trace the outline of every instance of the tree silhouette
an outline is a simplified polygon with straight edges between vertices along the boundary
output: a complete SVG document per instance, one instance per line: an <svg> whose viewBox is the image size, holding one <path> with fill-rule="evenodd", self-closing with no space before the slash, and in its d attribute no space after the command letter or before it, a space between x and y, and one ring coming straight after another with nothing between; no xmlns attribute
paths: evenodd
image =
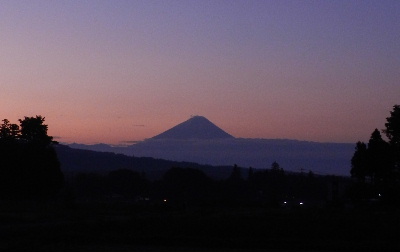
<svg viewBox="0 0 400 252"><path fill-rule="evenodd" d="M271 173L278 175L284 175L284 171L282 167L280 167L279 162L278 164L275 160L271 165Z"/></svg>
<svg viewBox="0 0 400 252"><path fill-rule="evenodd" d="M33 143L37 143L46 146L52 143L54 143L53 138L53 137L47 135L48 126L44 124L45 117L37 116L35 117L25 117L23 120L19 119L21 129L20 130L20 139Z"/></svg>
<svg viewBox="0 0 400 252"><path fill-rule="evenodd" d="M356 150L351 161L352 168L350 172L352 176L357 178L364 183L366 176L370 178L369 184L359 185L358 188L358 194L362 197L375 197L378 195L390 202L399 201L400 189L400 178L399 174L400 168L400 105L394 105L393 109L390 113L390 117L386 117L387 123L385 123L386 129L382 130L388 138L389 142L384 141L378 129L375 129L372 133L367 146L367 145L359 141L356 145Z"/></svg>
<svg viewBox="0 0 400 252"><path fill-rule="evenodd" d="M240 182L244 179L242 179L241 169L236 165L238 164L234 164L232 171L232 173L231 173L229 178L228 179L229 181L234 182Z"/></svg>
<svg viewBox="0 0 400 252"><path fill-rule="evenodd" d="M387 122L385 125L386 129L383 130L383 131L389 139L389 143L392 149L393 153L394 165L394 169L398 172L396 173L400 173L400 105L394 105L393 107L393 111L390 112L391 116L386 118Z"/></svg>
<svg viewBox="0 0 400 252"><path fill-rule="evenodd" d="M389 139L391 144L395 146L400 147L400 105L394 105L393 107L393 111L390 112L391 116L386 118L387 122L385 125L386 129L383 130L383 131Z"/></svg>
<svg viewBox="0 0 400 252"><path fill-rule="evenodd" d="M388 143L382 139L381 135L378 129L375 129L371 135L371 137L368 143L367 156L367 163L368 171L371 177L371 180L373 184L381 182L389 176L391 171L392 165L390 147Z"/></svg>
<svg viewBox="0 0 400 252"><path fill-rule="evenodd" d="M378 129L375 129L372 133L367 146L364 142L358 142L356 145L356 150L351 161L352 168L350 172L352 176L357 178L361 181L365 182L365 178L369 177L371 184L381 183L390 176L392 169L392 165L393 165L391 152L389 144L383 140L381 135Z"/></svg>
<svg viewBox="0 0 400 252"><path fill-rule="evenodd" d="M248 172L248 178L247 176L248 181L251 181L253 179L254 173L254 169L251 167L249 167Z"/></svg>
<svg viewBox="0 0 400 252"><path fill-rule="evenodd" d="M10 124L9 120L5 119L2 119L3 123L0 127L0 140L13 140L17 138L19 134L19 126L15 124Z"/></svg>
<svg viewBox="0 0 400 252"><path fill-rule="evenodd" d="M19 119L20 125L12 124L5 118L0 128L0 197L10 199L48 199L55 196L59 191L63 184L63 175L60 169L60 164L53 146L56 142L52 141L52 137L47 135L47 125L43 124L45 117L38 116L34 117L25 117L23 120Z"/></svg>
<svg viewBox="0 0 400 252"><path fill-rule="evenodd" d="M356 143L355 152L351 160L351 176L357 178L362 181L365 181L365 177L369 175L368 169L367 166L367 147L365 143L359 141L359 142Z"/></svg>

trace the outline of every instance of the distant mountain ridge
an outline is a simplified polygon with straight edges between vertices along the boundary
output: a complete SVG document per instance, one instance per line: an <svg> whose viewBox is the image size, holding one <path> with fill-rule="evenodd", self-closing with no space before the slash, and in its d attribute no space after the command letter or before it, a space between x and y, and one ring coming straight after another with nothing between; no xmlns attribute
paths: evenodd
<svg viewBox="0 0 400 252"><path fill-rule="evenodd" d="M189 168L188 167L201 170L214 179L226 179L230 175L232 168L231 166L217 166L201 165L191 162L181 162L158 159L147 157L135 157L109 152L104 152L78 148L73 148L61 144L54 146L61 165L61 169L66 177L79 173L94 173L105 174L111 171L121 169L127 169L139 172L144 173L147 179L154 180L161 179L164 173L172 167Z"/></svg>
<svg viewBox="0 0 400 252"><path fill-rule="evenodd" d="M153 137L152 139L188 139L186 140L193 139L225 139L234 138L233 136L227 133L218 127L206 118L202 116L192 116L189 120L185 121L162 133Z"/></svg>
<svg viewBox="0 0 400 252"><path fill-rule="evenodd" d="M277 161L286 171L312 171L317 174L325 175L329 174L349 176L351 158L354 152L354 144L344 143L323 143L283 139L250 139L236 138L216 126L203 116L195 116L158 135L135 144L123 147L114 147L102 144L94 145L70 144L72 148L116 153L139 157L149 157L182 162L194 162L202 165L223 166L230 166L236 164L242 167L252 167L258 169L269 168L273 161Z"/></svg>

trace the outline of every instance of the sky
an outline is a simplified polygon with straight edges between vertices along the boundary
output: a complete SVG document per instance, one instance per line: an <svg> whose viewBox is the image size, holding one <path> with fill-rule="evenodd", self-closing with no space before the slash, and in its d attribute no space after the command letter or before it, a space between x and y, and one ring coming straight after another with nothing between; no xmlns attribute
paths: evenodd
<svg viewBox="0 0 400 252"><path fill-rule="evenodd" d="M193 115L202 115L235 137L248 138L278 138L325 142L346 142L367 141L375 128L382 129L394 104L400 104L400 1L282 1L189 0L173 1L96 0L42 1L0 0L0 117L15 123L25 116L43 115L49 127L49 134L61 142L120 144L127 141L138 141L152 137L188 119Z"/></svg>

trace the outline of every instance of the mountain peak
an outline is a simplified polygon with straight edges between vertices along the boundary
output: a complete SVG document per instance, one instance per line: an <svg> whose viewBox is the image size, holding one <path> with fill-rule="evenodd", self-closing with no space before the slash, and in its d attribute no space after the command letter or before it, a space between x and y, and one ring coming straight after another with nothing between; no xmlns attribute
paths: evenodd
<svg viewBox="0 0 400 252"><path fill-rule="evenodd" d="M206 118L203 116L192 116L191 118L158 135L155 136L151 139L178 139L182 140L187 139L218 139L235 138L218 127Z"/></svg>

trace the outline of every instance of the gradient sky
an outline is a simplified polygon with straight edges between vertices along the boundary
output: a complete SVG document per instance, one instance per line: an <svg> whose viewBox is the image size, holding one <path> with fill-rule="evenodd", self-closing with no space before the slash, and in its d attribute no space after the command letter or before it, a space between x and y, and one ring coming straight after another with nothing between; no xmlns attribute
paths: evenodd
<svg viewBox="0 0 400 252"><path fill-rule="evenodd" d="M25 1L0 1L0 117L16 123L20 117L39 115L45 116L51 134L62 142L97 143L101 142L117 144L123 141L142 140L158 134L188 119L192 115L203 115L233 136L247 138L284 138L324 142L344 142L367 141L374 128L382 129L394 104L400 104L400 1L222 1L155 1L111 0Z"/></svg>

